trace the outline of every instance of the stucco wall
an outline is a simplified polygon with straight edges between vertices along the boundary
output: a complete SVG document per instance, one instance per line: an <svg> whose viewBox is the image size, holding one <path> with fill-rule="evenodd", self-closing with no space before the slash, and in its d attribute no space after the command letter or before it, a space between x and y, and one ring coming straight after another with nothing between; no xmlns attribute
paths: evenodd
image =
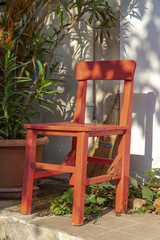
<svg viewBox="0 0 160 240"><path fill-rule="evenodd" d="M151 168L160 167L160 149L159 145L160 141L160 16L159 12L160 8L160 4L159 0L139 0L135 1L127 0L123 0L121 4L121 12L122 14L120 30L120 51L121 49L120 58L123 59L134 59L137 63L137 68L135 77L135 81L133 103L133 120L132 127L131 150L131 169L141 173L145 170Z"/></svg>

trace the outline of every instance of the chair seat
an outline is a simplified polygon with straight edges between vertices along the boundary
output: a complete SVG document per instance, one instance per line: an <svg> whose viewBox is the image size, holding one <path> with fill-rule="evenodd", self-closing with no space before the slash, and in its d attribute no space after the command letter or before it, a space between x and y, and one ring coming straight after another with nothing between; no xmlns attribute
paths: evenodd
<svg viewBox="0 0 160 240"><path fill-rule="evenodd" d="M127 128L126 126L110 125L100 124L84 123L66 122L52 122L54 123L49 123L31 124L24 124L25 128L30 129L41 130L58 131L84 132L90 132L103 131L107 131L126 130Z"/></svg>

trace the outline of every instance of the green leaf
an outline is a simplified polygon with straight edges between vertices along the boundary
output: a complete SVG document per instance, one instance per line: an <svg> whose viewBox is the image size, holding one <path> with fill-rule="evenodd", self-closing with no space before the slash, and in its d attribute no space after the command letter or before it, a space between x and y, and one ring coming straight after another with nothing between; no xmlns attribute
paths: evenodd
<svg viewBox="0 0 160 240"><path fill-rule="evenodd" d="M59 207L56 207L53 211L53 213L57 215L61 215L62 211Z"/></svg>
<svg viewBox="0 0 160 240"><path fill-rule="evenodd" d="M61 11L57 13L57 18L59 18L61 16L62 12L63 11Z"/></svg>
<svg viewBox="0 0 160 240"><path fill-rule="evenodd" d="M3 135L7 136L7 133L4 131L0 129L0 134L5 134Z"/></svg>
<svg viewBox="0 0 160 240"><path fill-rule="evenodd" d="M57 203L52 203L54 202L50 203L53 205L50 206L50 210L54 209L57 205Z"/></svg>
<svg viewBox="0 0 160 240"><path fill-rule="evenodd" d="M90 202L89 195L87 194L85 194L85 205L89 204Z"/></svg>
<svg viewBox="0 0 160 240"><path fill-rule="evenodd" d="M157 172L158 171L153 171L152 169L150 170L143 171L145 172L142 174L147 175L150 177L153 178L156 176Z"/></svg>
<svg viewBox="0 0 160 240"><path fill-rule="evenodd" d="M151 201L153 200L153 191L152 191L146 187L142 185L141 184L142 196L142 197L147 199Z"/></svg>
<svg viewBox="0 0 160 240"><path fill-rule="evenodd" d="M63 215L66 214L71 214L72 212L70 208L66 206L63 208Z"/></svg>
<svg viewBox="0 0 160 240"><path fill-rule="evenodd" d="M136 212L140 214L144 214L146 212L146 208L144 206L143 208L139 208Z"/></svg>
<svg viewBox="0 0 160 240"><path fill-rule="evenodd" d="M96 199L96 195L95 194L91 194L89 197L89 202L92 203L96 203L97 202Z"/></svg>
<svg viewBox="0 0 160 240"><path fill-rule="evenodd" d="M67 192L72 195L74 192L74 188L69 188Z"/></svg>
<svg viewBox="0 0 160 240"><path fill-rule="evenodd" d="M129 179L133 186L137 188L138 188L138 184L137 180L130 176Z"/></svg>
<svg viewBox="0 0 160 240"><path fill-rule="evenodd" d="M136 178L144 179L142 178L144 177L141 177L138 173L134 171L135 177Z"/></svg>
<svg viewBox="0 0 160 240"><path fill-rule="evenodd" d="M149 205L153 205L151 201L147 199L145 199L146 204Z"/></svg>
<svg viewBox="0 0 160 240"><path fill-rule="evenodd" d="M36 60L38 65L41 77L41 82L45 81L44 80L44 71L43 66L41 62L42 61Z"/></svg>
<svg viewBox="0 0 160 240"><path fill-rule="evenodd" d="M160 184L149 182L144 181L144 183L148 186L149 186L153 188L158 188L159 189L160 188Z"/></svg>
<svg viewBox="0 0 160 240"><path fill-rule="evenodd" d="M71 195L67 192L64 192L61 198L64 200L65 198L65 201L67 197Z"/></svg>
<svg viewBox="0 0 160 240"><path fill-rule="evenodd" d="M156 171L157 174L160 174L160 168L152 168L153 171Z"/></svg>
<svg viewBox="0 0 160 240"><path fill-rule="evenodd" d="M92 212L92 208L88 207L85 207L84 210L84 214L87 215L91 213Z"/></svg>
<svg viewBox="0 0 160 240"><path fill-rule="evenodd" d="M73 195L71 195L67 197L66 200L67 202L72 204L73 202Z"/></svg>
<svg viewBox="0 0 160 240"><path fill-rule="evenodd" d="M153 204L148 204L150 205L146 206L146 210L147 209L154 211L155 210L155 206L154 208Z"/></svg>
<svg viewBox="0 0 160 240"><path fill-rule="evenodd" d="M99 186L103 188L103 187L106 188L115 188L115 186L114 186L109 182L102 182L104 183L100 183Z"/></svg>
<svg viewBox="0 0 160 240"><path fill-rule="evenodd" d="M38 105L42 108L43 108L51 112L52 113L54 113L53 110L48 107L44 105L40 105L42 104Z"/></svg>
<svg viewBox="0 0 160 240"><path fill-rule="evenodd" d="M105 203L106 202L106 198L101 197L97 197L97 199L96 199L98 204L101 205Z"/></svg>
<svg viewBox="0 0 160 240"><path fill-rule="evenodd" d="M89 21L88 19L89 24L92 24L94 14L92 13L89 18Z"/></svg>
<svg viewBox="0 0 160 240"><path fill-rule="evenodd" d="M69 203L73 203L73 194L74 190L75 189L71 188L66 192L64 192L61 198L64 200L65 200Z"/></svg>
<svg viewBox="0 0 160 240"><path fill-rule="evenodd" d="M61 25L63 25L64 17L64 13L62 11L61 16Z"/></svg>
<svg viewBox="0 0 160 240"><path fill-rule="evenodd" d="M81 13L82 4L81 6L81 0L76 0L76 2L78 10L78 15L82 14Z"/></svg>

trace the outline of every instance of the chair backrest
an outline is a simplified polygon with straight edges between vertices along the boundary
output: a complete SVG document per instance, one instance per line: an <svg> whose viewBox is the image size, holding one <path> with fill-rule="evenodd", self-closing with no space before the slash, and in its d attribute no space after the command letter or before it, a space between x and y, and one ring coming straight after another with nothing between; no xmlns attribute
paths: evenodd
<svg viewBox="0 0 160 240"><path fill-rule="evenodd" d="M122 101L120 120L120 125L126 126L131 125L132 109L133 87L134 74L136 66L136 65L135 61L131 60L113 60L111 61L95 61L79 62L76 67L75 79L79 81L76 102L75 110L74 115L74 122L77 122L84 123L85 113L86 100L87 80L124 80L123 96Z"/></svg>

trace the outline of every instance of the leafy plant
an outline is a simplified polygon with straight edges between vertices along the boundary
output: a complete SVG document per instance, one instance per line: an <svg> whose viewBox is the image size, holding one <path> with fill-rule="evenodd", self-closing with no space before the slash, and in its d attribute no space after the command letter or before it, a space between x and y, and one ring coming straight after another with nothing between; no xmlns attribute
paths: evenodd
<svg viewBox="0 0 160 240"><path fill-rule="evenodd" d="M73 201L73 193L74 189L72 188L71 188L66 192L64 192L62 196L58 196L58 197L52 200L50 200L51 205L50 210L51 208L51 212L52 214L61 215L69 214L71 213L71 209Z"/></svg>
<svg viewBox="0 0 160 240"><path fill-rule="evenodd" d="M103 182L105 183L90 185L86 187L85 202L85 207L84 212L86 219L90 219L92 216L95 217L99 217L101 214L101 210L104 208L112 205L115 199L115 186L114 186L108 182ZM74 190L75 189L71 188L66 192L64 192L62 196L58 196L57 198L50 200L51 205L50 209L52 214L61 215L68 214L72 213L73 195Z"/></svg>
<svg viewBox="0 0 160 240"><path fill-rule="evenodd" d="M39 113L35 103L32 103L36 100L38 105L42 107L50 109L50 105L54 102L46 98L46 95L50 94L57 93L57 90L53 91L48 88L51 85L58 82L58 80L50 79L44 76L43 68L41 62L33 59L27 62L17 62L14 52L12 54L12 49L14 45L14 41L11 46L8 44L0 44L0 52L5 51L4 59L0 59L0 73L1 71L0 80L0 104L1 108L0 115L0 127L1 125L0 134L0 139L8 138L7 139L21 138L25 138L25 131L22 131L24 122L30 123L32 118L38 117ZM32 69L33 73L37 75L36 71L37 71L34 67L35 62L37 63L39 70L40 75L40 79L36 85L34 91L31 91L33 84L36 80L36 79L33 80L30 76L29 68ZM19 75L14 76L14 71L18 70ZM27 101L29 94L30 96L29 101Z"/></svg>
<svg viewBox="0 0 160 240"><path fill-rule="evenodd" d="M144 207L138 210L138 212L143 212L147 211L150 212L154 210L155 208L153 205L153 204L156 199L160 199L160 183L159 179L160 173L160 169L158 168L153 168L155 169L147 170L143 173L144 176L143 178L135 172L135 178L131 177L130 176L130 181L132 185L129 192L130 192L129 197L137 197L145 200L146 203ZM146 177L150 180L147 181L144 181L144 177L145 177Z"/></svg>
<svg viewBox="0 0 160 240"><path fill-rule="evenodd" d="M155 199L160 199L160 185L158 177L160 174L160 168L152 169L144 172L144 175L149 177L149 181L143 181L143 177L142 177L135 172L135 178L131 177L130 178L129 194L129 198L139 198L144 199L146 204L137 210L136 212L139 213L151 212L155 210L153 203ZM110 182L102 182L104 183L90 185L86 187L85 202L84 214L86 219L91 219L94 217L100 217L102 210L107 207L112 206L115 200L116 190L116 186L111 184ZM72 212L73 197L74 189L70 188L67 192L64 192L62 196L58 196L57 198L50 200L51 205L50 208L52 214L60 215L71 214ZM125 213L131 213L130 211Z"/></svg>
<svg viewBox="0 0 160 240"><path fill-rule="evenodd" d="M53 64L44 73L43 64L44 58L50 49L45 46L45 41L43 38L44 34L41 31L44 23L45 17L48 13L48 11L45 7L43 12L42 6L43 0L35 1L31 0L17 1L13 0L12 2L6 1L6 11L4 15L0 20L0 100L0 139L12 139L25 138L24 123L30 123L33 118L39 117L39 107L42 107L52 112L52 104L54 104L53 98L51 99L49 95L54 95L58 93L57 89L52 87L53 83L54 85L60 81L52 77L52 73L56 74L56 67L58 66L59 62L55 60ZM40 10L42 13L38 21L36 16ZM40 5L36 7L38 1ZM47 6L49 7L49 1Z"/></svg>
<svg viewBox="0 0 160 240"><path fill-rule="evenodd" d="M86 24L95 29L95 39L101 42L105 39L109 39L110 35L110 31L115 25L115 13L106 0L72 0L68 1L56 0L14 0L10 1L6 1L6 9L4 14L0 20L0 104L0 139L8 139L25 138L25 131L23 127L24 123L31 123L33 118L39 117L39 106L51 111L54 103L54 96L58 93L57 88L58 78L57 74L59 70L59 61L57 61L55 51L65 38L78 23L83 21ZM45 26L48 17L54 18L54 22L50 23L47 27L49 32L42 31Z"/></svg>

